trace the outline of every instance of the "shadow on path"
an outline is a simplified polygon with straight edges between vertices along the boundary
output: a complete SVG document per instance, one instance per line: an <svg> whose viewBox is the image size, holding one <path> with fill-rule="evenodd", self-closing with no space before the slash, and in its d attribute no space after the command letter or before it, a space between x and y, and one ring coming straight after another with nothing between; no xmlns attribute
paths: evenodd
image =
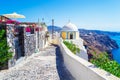
<svg viewBox="0 0 120 80"><path fill-rule="evenodd" d="M58 45L52 45L56 47L56 65L59 77L60 77L60 80L75 80L68 70L66 68L64 64L64 62L63 57L61 53L60 48Z"/></svg>

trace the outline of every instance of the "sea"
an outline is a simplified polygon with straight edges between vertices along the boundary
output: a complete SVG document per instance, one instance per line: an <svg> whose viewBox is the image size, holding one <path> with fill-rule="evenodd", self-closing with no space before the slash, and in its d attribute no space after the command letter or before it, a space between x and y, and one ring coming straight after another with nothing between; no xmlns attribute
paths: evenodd
<svg viewBox="0 0 120 80"><path fill-rule="evenodd" d="M120 35L116 35L118 36L110 36L111 38L112 39L116 41L119 47L118 49L114 49L112 50L113 58L113 59L119 63L120 63Z"/></svg>

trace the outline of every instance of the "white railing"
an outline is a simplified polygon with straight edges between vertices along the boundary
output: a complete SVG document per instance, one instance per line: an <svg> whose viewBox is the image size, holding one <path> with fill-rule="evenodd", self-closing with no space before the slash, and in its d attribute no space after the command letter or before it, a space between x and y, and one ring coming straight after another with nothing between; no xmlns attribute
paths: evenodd
<svg viewBox="0 0 120 80"><path fill-rule="evenodd" d="M94 66L93 64L75 55L63 44L62 40L60 40L60 44L59 45L61 50L62 56L63 54L64 63L66 67L72 75L76 80L120 80L120 78L115 77L114 75L110 74L107 72Z"/></svg>

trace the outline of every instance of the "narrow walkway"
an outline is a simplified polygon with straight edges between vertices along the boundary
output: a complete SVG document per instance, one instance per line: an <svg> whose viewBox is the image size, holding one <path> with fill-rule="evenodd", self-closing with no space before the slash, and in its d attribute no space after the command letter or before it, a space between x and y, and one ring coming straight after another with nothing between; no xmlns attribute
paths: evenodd
<svg viewBox="0 0 120 80"><path fill-rule="evenodd" d="M38 53L31 57L27 59L15 67L9 70L8 70L2 74L0 74L1 77L2 75L2 80L74 80L74 79L67 69L65 67L63 63L63 59L61 54L59 46L55 45L51 45L53 46L50 46L43 50L39 53Z"/></svg>

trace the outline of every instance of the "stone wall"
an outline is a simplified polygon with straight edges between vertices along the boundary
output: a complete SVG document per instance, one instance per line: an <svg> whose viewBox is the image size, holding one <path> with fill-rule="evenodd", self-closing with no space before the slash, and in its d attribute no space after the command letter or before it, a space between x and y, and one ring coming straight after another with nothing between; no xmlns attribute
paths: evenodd
<svg viewBox="0 0 120 80"><path fill-rule="evenodd" d="M39 42L39 31L36 31L35 33L36 37L35 35L36 43L36 52L39 51L39 44L38 46Z"/></svg>
<svg viewBox="0 0 120 80"><path fill-rule="evenodd" d="M26 29L26 27L24 26L15 26L15 28L13 24L9 24L7 27L7 41L9 45L11 48L10 50L14 53L13 56L13 57L9 62L9 67L11 67L15 65L17 60L21 57L25 57L24 56L26 57L31 55L37 51L41 51L39 50L45 48L47 44L47 40L45 36L46 34L46 32L44 31L35 31L33 27L31 30L33 31L29 32L30 31L29 27L27 27L29 29Z"/></svg>
<svg viewBox="0 0 120 80"><path fill-rule="evenodd" d="M30 36L26 36L26 35L25 33L24 42L24 46L25 52L25 56L29 56L34 53L35 53L36 45L36 43L35 34L31 34Z"/></svg>
<svg viewBox="0 0 120 80"><path fill-rule="evenodd" d="M10 60L9 61L8 66L11 67L15 65L17 60L21 57L28 56L29 56L34 53L35 53L36 46L35 48L36 44L35 34L26 35L26 31L24 26L16 26L13 24L7 24L6 28L7 26L7 42L10 47L11 47L10 50L11 51L13 52L13 58Z"/></svg>
<svg viewBox="0 0 120 80"><path fill-rule="evenodd" d="M15 61L17 57L16 56L16 52L15 54L16 50L14 50L18 48L15 48L16 43L14 42L18 40L16 38L15 40L14 29L14 24L7 24L6 27L7 27L6 30L7 34L6 32L7 36L7 42L10 48L10 51L13 52L13 58L8 61L8 66L11 67L15 65Z"/></svg>
<svg viewBox="0 0 120 80"><path fill-rule="evenodd" d="M46 47L47 45L47 41L48 41L46 37L45 38L46 32L44 31L36 31L35 33L36 37L35 35L36 43L36 50L38 51Z"/></svg>
<svg viewBox="0 0 120 80"><path fill-rule="evenodd" d="M45 48L46 43L45 32L41 31L39 34L39 49Z"/></svg>
<svg viewBox="0 0 120 80"><path fill-rule="evenodd" d="M33 31L32 35L30 31L28 35L27 33L29 32L26 32L26 27L22 26L18 26L17 30L18 28L18 33L19 35L18 36L21 48L22 54L22 56L29 56L33 54L34 52L35 54L36 45L36 41L35 34ZM34 29L34 28L33 27L33 29Z"/></svg>
<svg viewBox="0 0 120 80"><path fill-rule="evenodd" d="M10 48L11 46L10 51L12 51L14 53L15 53L14 48L15 50L14 42L14 38L15 38L13 33L14 25L10 24L5 26L8 28L6 28L7 30L7 34L6 32L7 36L7 42L9 46Z"/></svg>

